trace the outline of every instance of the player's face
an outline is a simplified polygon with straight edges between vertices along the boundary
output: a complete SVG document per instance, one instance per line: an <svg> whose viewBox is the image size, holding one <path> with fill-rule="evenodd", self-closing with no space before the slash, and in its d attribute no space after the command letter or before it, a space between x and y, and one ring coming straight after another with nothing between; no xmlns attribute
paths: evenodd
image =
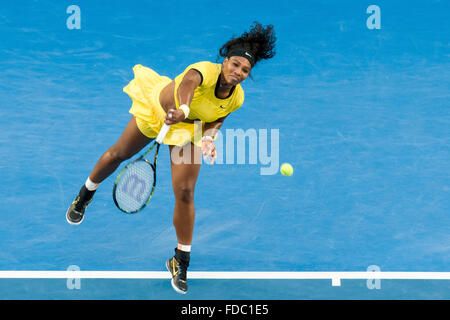
<svg viewBox="0 0 450 320"><path fill-rule="evenodd" d="M238 56L232 56L224 60L222 71L224 77L227 84L236 85L241 82L245 80L248 76L250 72L251 68L251 64L246 58Z"/></svg>

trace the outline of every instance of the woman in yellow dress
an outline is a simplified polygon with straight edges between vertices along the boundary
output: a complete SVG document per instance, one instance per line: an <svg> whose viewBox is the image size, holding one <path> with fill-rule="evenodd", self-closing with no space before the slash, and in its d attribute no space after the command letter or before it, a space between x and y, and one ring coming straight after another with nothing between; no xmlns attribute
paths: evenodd
<svg viewBox="0 0 450 320"><path fill-rule="evenodd" d="M220 48L219 56L225 58L221 64L204 61L192 64L173 80L160 75L151 69L138 64L134 68L134 78L123 90L132 98L131 119L117 142L102 155L66 213L67 222L76 226L83 221L85 211L100 183L114 172L123 161L131 158L155 138L164 123L171 125L163 143L169 146L171 157L172 182L175 199L175 206L173 218L178 243L174 257L167 261L166 266L172 274L172 286L179 293L187 293L186 271L189 264L195 214L194 199L194 190L201 164L194 160L202 155L213 164L216 157L214 138L221 127L225 118L243 104L244 92L240 83L246 79L257 62L263 59L273 58L276 38L272 24L264 27L256 21L249 31L243 33L240 37L231 39ZM182 156L189 147L190 161ZM174 161L174 156L183 157L183 161Z"/></svg>

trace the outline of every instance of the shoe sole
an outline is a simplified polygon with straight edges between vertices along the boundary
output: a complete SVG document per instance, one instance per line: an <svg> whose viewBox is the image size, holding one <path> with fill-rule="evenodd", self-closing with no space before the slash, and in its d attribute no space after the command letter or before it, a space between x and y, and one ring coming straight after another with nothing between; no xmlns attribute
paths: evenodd
<svg viewBox="0 0 450 320"><path fill-rule="evenodd" d="M79 222L73 222L69 220L69 216L70 206L69 208L66 212L66 221L71 225L77 225L81 224L84 218L84 215L82 218Z"/></svg>
<svg viewBox="0 0 450 320"><path fill-rule="evenodd" d="M183 291L179 289L175 286L173 276L171 270L170 271L169 261L166 261L166 267L169 272L170 273L172 277L171 284L174 290L178 293L182 294L186 294L187 292L188 291Z"/></svg>

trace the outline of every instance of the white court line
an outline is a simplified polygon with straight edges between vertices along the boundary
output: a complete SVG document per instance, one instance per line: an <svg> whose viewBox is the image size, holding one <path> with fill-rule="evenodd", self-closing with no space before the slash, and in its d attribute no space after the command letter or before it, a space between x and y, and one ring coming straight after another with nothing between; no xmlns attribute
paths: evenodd
<svg viewBox="0 0 450 320"><path fill-rule="evenodd" d="M187 276L191 279L292 279L329 279L333 280L354 279L394 279L401 280L405 279L416 280L450 280L450 272L378 272L380 271L366 272L278 272L226 271L221 272L199 271L188 271ZM53 279L61 278L70 279L134 279L171 279L170 273L166 271L0 271L0 278L19 279Z"/></svg>

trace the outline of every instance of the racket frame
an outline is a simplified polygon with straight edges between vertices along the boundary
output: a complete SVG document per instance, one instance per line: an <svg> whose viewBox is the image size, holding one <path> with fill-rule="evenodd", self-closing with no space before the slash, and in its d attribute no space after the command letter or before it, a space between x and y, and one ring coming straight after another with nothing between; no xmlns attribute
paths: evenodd
<svg viewBox="0 0 450 320"><path fill-rule="evenodd" d="M116 206L118 208L122 211L128 214L136 213L140 211L147 205L151 198L154 192L156 185L156 170L157 156L161 145L171 126L164 123L161 129L153 143L151 147L137 159L132 161L125 166L119 173L115 181L113 189L113 199ZM143 205L140 209L134 211L130 211L122 209L119 205L116 198L116 191L118 182L125 171L133 164L138 161L142 161L142 160L148 163L152 167L153 171L153 184L152 189L148 197ZM145 157L156 145L156 149L153 164L146 159Z"/></svg>
<svg viewBox="0 0 450 320"><path fill-rule="evenodd" d="M113 192L113 199L116 206L119 210L128 214L133 214L138 212L145 208L148 203L152 197L153 194L156 187L156 168L157 156L159 151L160 145L156 140L149 149L138 158L132 161L125 166L119 173L114 183ZM140 161L143 161L150 165L153 171L153 182L152 189L146 200L142 206L138 209L133 211L129 211L121 208L117 200L116 195L116 190L119 182L122 176L130 166ZM152 163L147 159L145 157L149 152L153 150L156 145L156 149L154 159L154 163Z"/></svg>

